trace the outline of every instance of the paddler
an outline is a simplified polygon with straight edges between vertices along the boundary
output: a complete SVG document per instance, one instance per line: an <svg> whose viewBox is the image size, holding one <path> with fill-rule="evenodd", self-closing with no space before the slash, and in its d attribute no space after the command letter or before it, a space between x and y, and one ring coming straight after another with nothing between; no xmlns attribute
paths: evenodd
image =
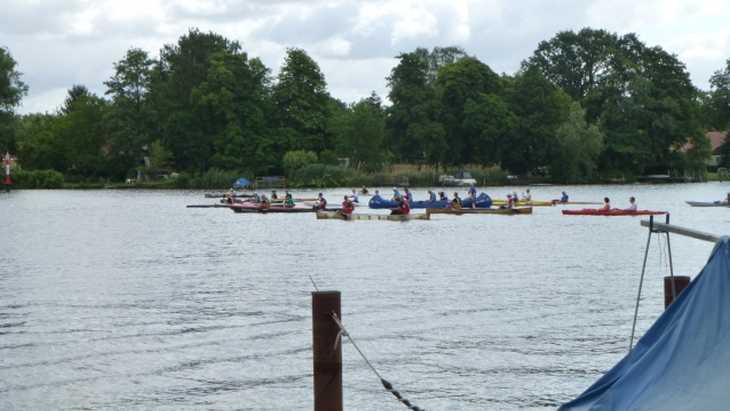
<svg viewBox="0 0 730 411"><path fill-rule="evenodd" d="M563 190L561 195L560 202L563 203L568 203L569 199L568 194L564 191Z"/></svg>
<svg viewBox="0 0 730 411"><path fill-rule="evenodd" d="M532 198L531 195L529 187L524 194L522 200L524 202L530 202Z"/></svg>
<svg viewBox="0 0 730 411"><path fill-rule="evenodd" d="M409 203L413 201L413 197L412 194L407 187L405 188L404 189L404 196L405 200L409 202Z"/></svg>
<svg viewBox="0 0 730 411"><path fill-rule="evenodd" d="M352 189L351 192L351 196L350 194L351 201L355 203L359 203L358 195L357 194L355 189Z"/></svg>
<svg viewBox="0 0 730 411"><path fill-rule="evenodd" d="M630 211L636 211L638 210L638 206L637 206L635 197L631 196L629 199L629 207L625 210Z"/></svg>
<svg viewBox="0 0 730 411"><path fill-rule="evenodd" d="M441 191L440 193L439 191L439 201L444 201L448 203L449 201L448 197L446 196L445 192Z"/></svg>
<svg viewBox="0 0 730 411"><path fill-rule="evenodd" d="M429 202L436 202L437 200L436 194L431 190L428 190L429 200Z"/></svg>
<svg viewBox="0 0 730 411"><path fill-rule="evenodd" d="M393 187L393 200L396 201L401 198L401 194L400 193L396 187Z"/></svg>
<svg viewBox="0 0 730 411"><path fill-rule="evenodd" d="M339 211L339 213L346 217L351 215L353 212L355 207L354 204L350 198L346 195L342 203L342 207Z"/></svg>
<svg viewBox="0 0 730 411"><path fill-rule="evenodd" d="M409 204L407 200L403 198L399 198L399 207L391 210L391 215L408 215L410 212L410 208Z"/></svg>
<svg viewBox="0 0 730 411"><path fill-rule="evenodd" d="M476 204L477 192L476 188L474 184L471 184L469 189L468 190L468 194L471 200L471 208L476 208Z"/></svg>
<svg viewBox="0 0 730 411"><path fill-rule="evenodd" d="M461 209L462 207L462 201L458 194L458 192L454 192L454 197L452 201L451 202L451 208L456 209Z"/></svg>
<svg viewBox="0 0 730 411"><path fill-rule="evenodd" d="M292 195L287 191L285 195L285 197L284 206L288 208L293 208L295 205Z"/></svg>
<svg viewBox="0 0 730 411"><path fill-rule="evenodd" d="M323 193L320 192L318 195L318 199L317 204L315 207L319 210L325 210L327 205L327 200L324 198Z"/></svg>
<svg viewBox="0 0 730 411"><path fill-rule="evenodd" d="M266 196L265 194L262 194L260 199L259 208L263 209L267 209L269 208L271 204L269 200Z"/></svg>
<svg viewBox="0 0 730 411"><path fill-rule="evenodd" d="M271 200L278 200L278 196L276 190L272 190L271 195Z"/></svg>
<svg viewBox="0 0 730 411"><path fill-rule="evenodd" d="M601 210L606 211L611 211L610 200L608 197L605 197L604 200L604 204Z"/></svg>
<svg viewBox="0 0 730 411"><path fill-rule="evenodd" d="M366 186L363 186L361 190L360 191L361 194L364 195L368 195L369 193L369 192Z"/></svg>
<svg viewBox="0 0 730 411"><path fill-rule="evenodd" d="M515 207L517 199L515 195L512 195L508 194L507 197L507 208L511 209Z"/></svg>
<svg viewBox="0 0 730 411"><path fill-rule="evenodd" d="M373 196L370 201L377 201L382 200L382 197L380 195L379 190L375 190L375 192Z"/></svg>

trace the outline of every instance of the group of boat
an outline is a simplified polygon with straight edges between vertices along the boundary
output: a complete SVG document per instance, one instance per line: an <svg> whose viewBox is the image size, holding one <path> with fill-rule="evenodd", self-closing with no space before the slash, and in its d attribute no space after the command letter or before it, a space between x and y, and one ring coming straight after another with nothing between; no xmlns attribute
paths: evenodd
<svg viewBox="0 0 730 411"><path fill-rule="evenodd" d="M319 220L335 219L342 220L386 220L390 221L429 220L432 215L529 215L533 213L533 207L550 207L560 205L598 205L603 204L603 208L564 209L561 214L571 216L639 216L668 214L666 211L637 209L631 198L631 207L624 209L611 207L606 197L603 203L586 201L569 201L565 192L561 199L545 200L533 200L530 196L516 200L516 194L507 199L493 199L486 193L476 194L472 187L469 195L462 200L454 192L455 200L450 200L442 195L439 200L429 191L430 197L426 200L412 200L412 194L406 190L407 197L401 197L397 192L392 199L383 198L377 191L366 203L360 203L355 191L343 197L347 203L359 208L367 207L376 210L395 210L390 214L351 212L343 212L342 207L329 207L321 194L316 198L305 197L293 198L287 191L286 198L279 198L274 191L271 199L252 193L218 193L206 194L205 198L222 198L220 203L208 205L191 205L187 207L204 207L227 208L236 213L314 213ZM722 201L706 202L686 201L691 207L729 207L729 198ZM399 213L398 209L402 201L408 201L409 209L425 210L423 212L413 212ZM360 195L370 195L361 191ZM411 198L410 202L404 198Z"/></svg>

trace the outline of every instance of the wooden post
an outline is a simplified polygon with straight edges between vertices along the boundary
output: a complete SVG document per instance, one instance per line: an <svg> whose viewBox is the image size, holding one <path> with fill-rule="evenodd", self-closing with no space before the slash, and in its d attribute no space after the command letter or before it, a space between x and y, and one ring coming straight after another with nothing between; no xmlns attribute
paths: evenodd
<svg viewBox="0 0 730 411"><path fill-rule="evenodd" d="M665 309L673 302L672 293L672 277L668 276L664 276L664 293ZM674 276L674 286L677 296L689 285L690 281L690 276Z"/></svg>
<svg viewBox="0 0 730 411"><path fill-rule="evenodd" d="M315 411L343 411L342 374L341 343L337 339L340 329L332 317L333 312L341 319L340 296L340 291L318 291L312 293L313 346L314 407Z"/></svg>

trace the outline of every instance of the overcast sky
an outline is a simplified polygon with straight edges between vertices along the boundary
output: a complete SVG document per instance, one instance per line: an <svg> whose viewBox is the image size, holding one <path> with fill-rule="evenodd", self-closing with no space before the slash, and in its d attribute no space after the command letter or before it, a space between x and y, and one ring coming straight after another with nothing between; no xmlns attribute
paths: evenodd
<svg viewBox="0 0 730 411"><path fill-rule="evenodd" d="M113 63L121 59L129 47L141 47L156 57L162 44L173 43L191 27L215 32L239 41L248 55L260 57L276 74L286 47L302 47L320 64L332 95L349 102L366 96L373 90L382 95L386 95L385 78L395 63L394 55L420 47L458 45L499 72L513 73L522 61L534 51L539 41L548 39L559 31L585 27L602 28L622 34L634 31L647 45L659 45L685 62L696 86L707 89L709 76L730 58L730 1L726 0L451 0L339 1L293 0L3 0L0 14L0 47L7 47L18 63L23 80L31 88L19 112L53 111L62 103L68 88L80 83L100 94L105 93L103 82L112 75Z"/></svg>

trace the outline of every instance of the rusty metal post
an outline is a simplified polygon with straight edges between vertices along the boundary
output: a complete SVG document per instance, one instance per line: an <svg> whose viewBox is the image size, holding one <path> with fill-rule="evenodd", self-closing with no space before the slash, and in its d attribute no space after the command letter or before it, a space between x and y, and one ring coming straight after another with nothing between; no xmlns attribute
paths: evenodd
<svg viewBox="0 0 730 411"><path fill-rule="evenodd" d="M674 300L673 295L679 296L682 291L689 285L690 281L690 276L664 276L664 294L665 310Z"/></svg>
<svg viewBox="0 0 730 411"><path fill-rule="evenodd" d="M343 411L342 370L341 345L338 336L340 329L332 317L333 312L341 319L340 296L340 291L317 291L312 293L313 346L314 407L314 411Z"/></svg>

